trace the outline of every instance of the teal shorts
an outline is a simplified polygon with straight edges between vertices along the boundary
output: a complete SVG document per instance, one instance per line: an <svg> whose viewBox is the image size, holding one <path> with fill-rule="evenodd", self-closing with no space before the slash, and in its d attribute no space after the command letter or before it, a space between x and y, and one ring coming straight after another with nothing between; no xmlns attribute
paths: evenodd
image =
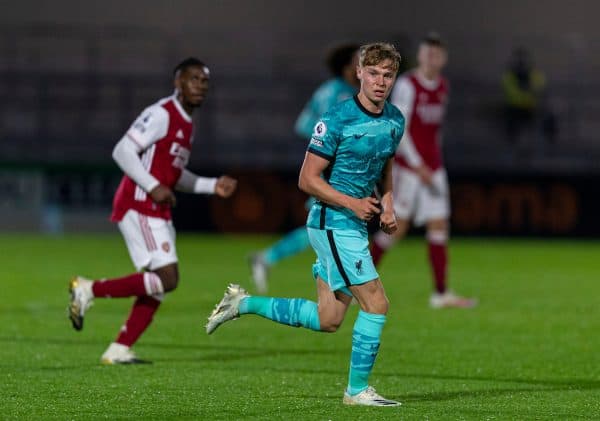
<svg viewBox="0 0 600 421"><path fill-rule="evenodd" d="M348 295L352 295L348 287L354 285L359 285L379 278L370 253L367 234L356 230L323 230L311 228L307 228L310 243L317 255L317 260L313 267L313 276L322 278L329 286L332 291L341 291Z"/></svg>

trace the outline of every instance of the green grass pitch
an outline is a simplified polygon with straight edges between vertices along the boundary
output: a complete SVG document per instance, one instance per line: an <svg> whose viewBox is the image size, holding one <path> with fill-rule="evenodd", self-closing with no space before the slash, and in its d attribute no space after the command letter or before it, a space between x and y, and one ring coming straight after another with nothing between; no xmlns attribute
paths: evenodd
<svg viewBox="0 0 600 421"><path fill-rule="evenodd" d="M591 241L456 239L452 241L450 273L454 288L461 293L479 297L481 306L472 310L430 310L427 305L431 285L422 238L409 238L386 256L380 271L391 305L379 355L371 380L381 394L403 402L400 408L361 408L344 406L341 400L346 381L352 326L358 309L353 305L341 330L334 334L323 334L282 326L251 315L227 324L209 337L204 333L204 321L230 281L238 281L251 289L246 261L247 253L270 242L275 237L179 235L178 244L181 273L180 288L168 296L149 331L134 348L140 357L154 361L150 366L101 366L98 359L128 314L131 299L97 300L86 317L84 330L75 333L66 317L67 283L73 274L107 278L132 272L132 267L119 234L54 237L2 234L1 240L0 347L0 419L204 419L312 419L316 420L437 419L511 420L534 419L600 419L600 243ZM316 297L311 274L312 252L308 251L273 268L270 294L278 296Z"/></svg>

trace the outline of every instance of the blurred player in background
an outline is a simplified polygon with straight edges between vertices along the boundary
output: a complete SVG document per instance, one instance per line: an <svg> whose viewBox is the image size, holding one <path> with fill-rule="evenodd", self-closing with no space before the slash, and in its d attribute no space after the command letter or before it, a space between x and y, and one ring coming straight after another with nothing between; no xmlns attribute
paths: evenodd
<svg viewBox="0 0 600 421"><path fill-rule="evenodd" d="M295 133L305 140L310 139L314 128L320 117L334 105L352 97L358 92L359 82L355 74L358 63L358 45L352 44L344 44L335 47L328 53L326 63L333 77L324 82L319 86L303 109L295 124ZM306 226L302 226L288 233L278 241L267 248L251 255L250 260L253 281L259 294L267 292L268 272L269 268L283 259L301 252L310 247ZM307 202L308 210L313 203L310 198Z"/></svg>
<svg viewBox="0 0 600 421"><path fill-rule="evenodd" d="M394 179L394 201L395 211L398 218L398 229L391 237L380 231L374 235L371 247L371 252L375 265L379 264L385 252L407 233L411 220L418 226L425 224L430 264L434 282L435 291L430 298L430 304L432 308L455 307L473 307L477 301L457 296L447 288L447 245L449 234L449 218L450 214L448 181L442 158L441 141L441 130L448 100L448 82L441 74L447 60L447 51L445 45L437 33L431 33L422 40L418 49L416 69L399 77L391 96L391 102L398 107L406 118L406 131L397 152L393 169Z"/></svg>
<svg viewBox="0 0 600 421"><path fill-rule="evenodd" d="M309 212L307 227L310 242L317 255L313 270L318 296L318 303L300 298L294 299L251 296L238 285L230 284L223 298L209 317L206 329L209 334L225 322L246 314L256 314L279 323L324 332L335 332L341 324L353 296L360 306L353 333L348 384L342 401L347 405L396 406L401 404L378 395L368 382L377 354L389 304L368 249L367 222L379 213L382 231L390 233L397 229L392 196L392 167L394 155L404 131L404 118L398 109L386 101L392 89L401 57L391 44L377 43L361 47L357 74L361 86L358 95L335 106L323 115L314 128L299 178L299 188L317 199ZM379 180L383 186L381 203L370 195Z"/></svg>
<svg viewBox="0 0 600 421"><path fill-rule="evenodd" d="M82 330L85 313L95 298L137 297L130 314L117 337L102 356L101 361L106 364L128 364L141 362L130 349L150 324L165 294L175 289L179 281L178 262L175 245L175 232L171 219L171 208L175 203L174 189L193 193L216 194L222 197L229 197L236 189L236 180L226 176L215 178L200 177L185 169L189 159L193 138L192 112L202 104L208 92L210 75L207 66L198 59L188 58L175 67L174 74L175 94L161 100L145 109L114 148L113 158L125 174L122 179L114 198L111 220L117 223L122 234L137 272L120 278L92 281L79 276L72 280L69 287L70 295L69 316L75 329Z"/></svg>

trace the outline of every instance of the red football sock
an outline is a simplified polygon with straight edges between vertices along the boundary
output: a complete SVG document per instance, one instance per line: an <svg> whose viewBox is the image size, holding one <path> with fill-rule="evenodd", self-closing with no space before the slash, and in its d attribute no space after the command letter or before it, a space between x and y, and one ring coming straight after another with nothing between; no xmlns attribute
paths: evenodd
<svg viewBox="0 0 600 421"><path fill-rule="evenodd" d="M95 297L111 297L118 298L134 296L143 296L164 293L162 283L158 275L152 272L136 273L119 278L97 281L92 284L92 291Z"/></svg>
<svg viewBox="0 0 600 421"><path fill-rule="evenodd" d="M428 246L430 265L431 265L436 291L441 294L445 292L447 288L446 282L448 258L447 253L447 244L445 243L438 244L428 241Z"/></svg>
<svg viewBox="0 0 600 421"><path fill-rule="evenodd" d="M130 314L127 320L123 326L116 340L117 343L131 347L138 339L151 323L154 315L160 305L160 301L150 296L141 296L136 299L133 306Z"/></svg>

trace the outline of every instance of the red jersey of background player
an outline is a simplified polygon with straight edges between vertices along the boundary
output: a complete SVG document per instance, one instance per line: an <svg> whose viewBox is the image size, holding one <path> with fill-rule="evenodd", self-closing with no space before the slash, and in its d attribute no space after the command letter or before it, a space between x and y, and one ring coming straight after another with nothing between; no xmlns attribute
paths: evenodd
<svg viewBox="0 0 600 421"><path fill-rule="evenodd" d="M409 143L398 150L395 159L398 164L407 168L415 167L422 163L426 165L433 171L444 166L441 148L441 128L446 110L448 94L448 83L444 76L432 81L419 77L416 72L412 71L399 78L392 94L391 102L401 110L405 117L407 125L402 143ZM416 152L420 158L410 156Z"/></svg>
<svg viewBox="0 0 600 421"><path fill-rule="evenodd" d="M141 160L145 169L161 184L173 189L189 160L192 140L192 118L188 115L174 96L162 99L146 109L142 113L132 125L126 134L127 138L141 148ZM128 176L124 175L114 197L111 220L116 222L120 221L129 209L133 209L144 215L171 220L171 210L169 204L158 204L154 202L148 193Z"/></svg>

